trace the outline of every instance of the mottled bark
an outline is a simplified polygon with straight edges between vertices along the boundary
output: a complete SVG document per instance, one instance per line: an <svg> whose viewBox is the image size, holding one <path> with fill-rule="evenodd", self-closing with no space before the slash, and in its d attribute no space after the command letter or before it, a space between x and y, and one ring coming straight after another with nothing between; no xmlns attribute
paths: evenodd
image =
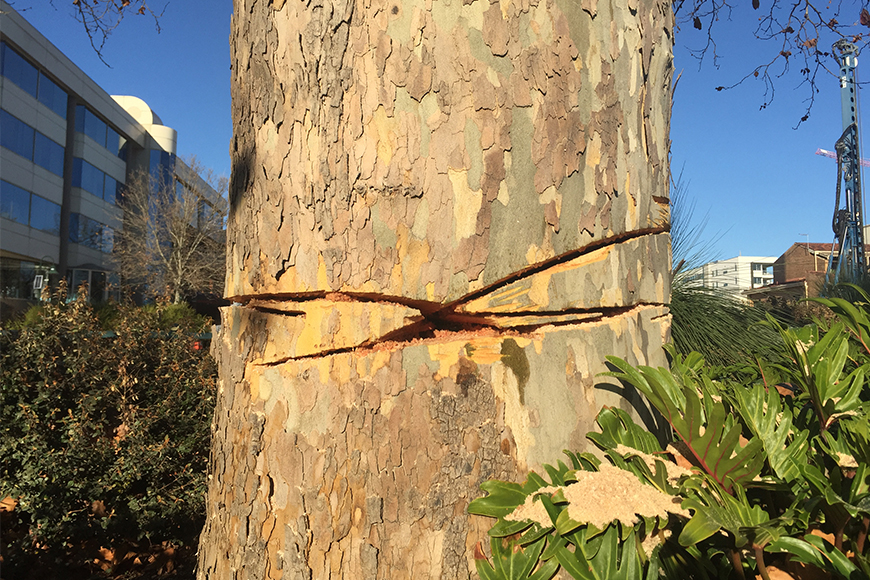
<svg viewBox="0 0 870 580"><path fill-rule="evenodd" d="M224 310L222 330L213 348L222 366L206 524L200 548L200 578L461 578L473 567L470 547L484 536L489 522L465 514L485 478L520 478L528 468L559 460L563 448L581 449L602 404L632 407L617 385L603 385L604 355L617 354L635 363L664 364L661 346L668 333L669 253L667 200L672 18L669 1L421 1L322 0L318 3L236 0L233 33L234 169L228 242L227 294L238 304Z"/></svg>

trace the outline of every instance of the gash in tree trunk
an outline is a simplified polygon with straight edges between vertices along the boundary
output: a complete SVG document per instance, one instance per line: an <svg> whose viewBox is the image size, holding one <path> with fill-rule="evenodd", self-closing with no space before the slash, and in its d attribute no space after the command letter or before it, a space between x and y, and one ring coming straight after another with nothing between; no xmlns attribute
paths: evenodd
<svg viewBox="0 0 870 580"><path fill-rule="evenodd" d="M389 0L236 0L232 37L234 141L226 294L237 304L224 310L221 331L213 347L221 368L208 499L208 517L200 548L200 578L384 578L466 578L472 568L472 549L490 523L467 515L465 508L487 478L520 479L526 470L559 459L563 448L581 449L601 405L637 406L599 376L608 353L639 363L660 365L669 328L668 144L673 18L669 0Z"/></svg>

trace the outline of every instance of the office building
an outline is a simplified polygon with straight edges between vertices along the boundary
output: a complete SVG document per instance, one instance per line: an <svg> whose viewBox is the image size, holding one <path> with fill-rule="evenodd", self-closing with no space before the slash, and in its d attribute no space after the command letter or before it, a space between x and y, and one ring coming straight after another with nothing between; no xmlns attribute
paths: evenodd
<svg viewBox="0 0 870 580"><path fill-rule="evenodd" d="M712 261L690 270L686 273L688 280L701 286L726 292L742 298L742 292L763 287L772 284L774 278L773 267L776 257L756 256L739 256L729 259Z"/></svg>
<svg viewBox="0 0 870 580"><path fill-rule="evenodd" d="M176 156L177 131L165 125L143 100L132 96L110 96L4 1L0 0L0 295L5 301L38 299L42 286L65 276L74 288L87 282L92 300L107 299L116 281L111 258L116 233L124 227L124 210L118 195L129 178L141 171L174 177L180 186L194 182L205 203L216 206L226 202Z"/></svg>

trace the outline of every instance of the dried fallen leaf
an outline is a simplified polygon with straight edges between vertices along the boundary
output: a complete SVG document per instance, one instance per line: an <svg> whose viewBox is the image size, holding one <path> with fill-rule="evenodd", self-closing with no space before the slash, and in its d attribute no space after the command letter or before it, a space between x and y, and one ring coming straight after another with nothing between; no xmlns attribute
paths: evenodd
<svg viewBox="0 0 870 580"><path fill-rule="evenodd" d="M487 559L482 549L481 542L479 541L475 544L474 551L474 556L475 560L485 560Z"/></svg>
<svg viewBox="0 0 870 580"><path fill-rule="evenodd" d="M0 500L0 512L10 512L14 511L19 501L10 496L9 496Z"/></svg>

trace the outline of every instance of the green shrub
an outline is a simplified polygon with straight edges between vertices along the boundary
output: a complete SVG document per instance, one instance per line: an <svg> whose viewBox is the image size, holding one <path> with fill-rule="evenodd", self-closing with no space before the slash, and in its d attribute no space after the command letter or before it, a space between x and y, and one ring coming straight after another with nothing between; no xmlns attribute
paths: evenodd
<svg viewBox="0 0 870 580"><path fill-rule="evenodd" d="M209 318L198 314L190 305L185 302L173 303L168 303L164 301L157 302L148 304L143 307L146 311L153 313L157 313L161 327L165 329L169 329L179 325L188 326L205 326L209 324Z"/></svg>
<svg viewBox="0 0 870 580"><path fill-rule="evenodd" d="M633 367L620 359L608 356L614 376L638 389L669 424L674 438L665 447L621 410L604 408L596 419L600 430L587 435L605 457L567 452L571 465L545 466L548 480L533 472L523 484L491 480L481 485L487 496L471 501L469 512L497 519L489 532L491 561L479 544L475 552L478 574L486 580L547 580L561 568L570 577L588 579L658 579L771 577L769 568L805 564L837 578L870 579L870 547L866 541L870 524L870 391L867 387L870 361L870 297L855 288L862 301L859 305L840 298L818 300L841 319L826 329L813 324L795 331L768 317L767 326L779 335L786 355L774 361L755 360L731 369L709 368L698 353L682 356L670 346L671 368Z"/></svg>
<svg viewBox="0 0 870 580"><path fill-rule="evenodd" d="M82 295L69 303L62 292L41 307L41 315L17 331L4 331L0 339L0 499L9 496L18 500L13 522L4 528L6 550L4 577L16 577L35 562L73 565L85 546L110 548L128 542L169 542L176 545L195 542L203 521L210 423L215 393L215 368L212 358L192 348L192 337L205 329L192 324L193 316L175 317L172 331L166 331L166 308L161 305L148 310L127 306L116 307L112 333L103 332L99 319Z"/></svg>

